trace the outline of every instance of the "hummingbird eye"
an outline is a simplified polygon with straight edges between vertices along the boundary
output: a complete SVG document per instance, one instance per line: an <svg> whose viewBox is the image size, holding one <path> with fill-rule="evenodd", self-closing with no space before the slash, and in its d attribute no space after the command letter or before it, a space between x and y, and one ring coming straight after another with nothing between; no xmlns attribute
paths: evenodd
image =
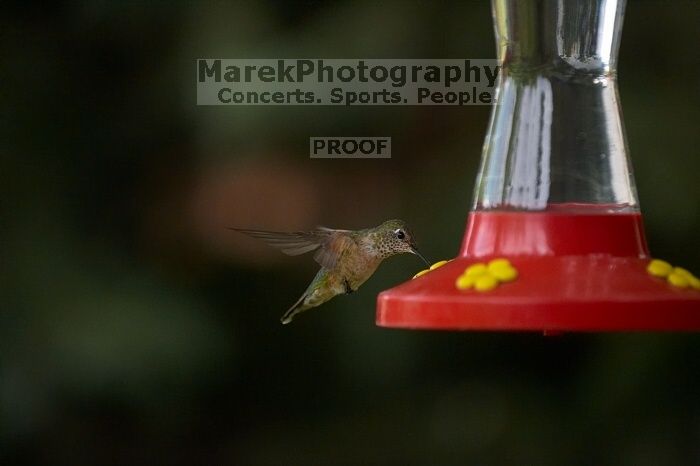
<svg viewBox="0 0 700 466"><path fill-rule="evenodd" d="M405 237L405 233L403 230L399 229L398 228L395 232L396 237L401 240L403 240Z"/></svg>

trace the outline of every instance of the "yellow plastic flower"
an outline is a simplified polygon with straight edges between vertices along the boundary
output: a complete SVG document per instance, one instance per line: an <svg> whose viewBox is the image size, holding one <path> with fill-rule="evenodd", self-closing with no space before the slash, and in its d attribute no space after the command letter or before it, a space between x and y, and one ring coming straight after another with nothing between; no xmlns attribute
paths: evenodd
<svg viewBox="0 0 700 466"><path fill-rule="evenodd" d="M674 272L668 275L667 280L670 284L676 287L683 288L687 288L690 284L688 279L684 275Z"/></svg>
<svg viewBox="0 0 700 466"><path fill-rule="evenodd" d="M654 259L648 264L647 268L647 272L651 275L664 278L668 276L672 272L673 268L670 263L658 259Z"/></svg>
<svg viewBox="0 0 700 466"><path fill-rule="evenodd" d="M418 278L426 274L431 271L429 269L425 269L420 271L413 276L413 279Z"/></svg>
<svg viewBox="0 0 700 466"><path fill-rule="evenodd" d="M484 274L479 276L475 280L474 287L476 290L481 292L488 291L495 289L498 285L498 280L493 276L489 274Z"/></svg>
<svg viewBox="0 0 700 466"><path fill-rule="evenodd" d="M497 278L499 282L509 282L514 280L517 278L518 274L517 270L513 267L507 259L501 259L503 258L490 261L487 267L490 274Z"/></svg>
<svg viewBox="0 0 700 466"><path fill-rule="evenodd" d="M687 269L680 267L674 267L669 263L665 261L656 259L650 261L647 267L647 271L650 275L661 278L665 278L670 285L680 288L692 288L696 290L700 290L700 280Z"/></svg>
<svg viewBox="0 0 700 466"><path fill-rule="evenodd" d="M467 268L464 273L464 274L468 276L475 277L482 275L488 272L487 264L481 263L475 263Z"/></svg>
<svg viewBox="0 0 700 466"><path fill-rule="evenodd" d="M428 273L429 272L441 267L451 261L452 260L441 260L431 265L429 269L422 270L414 275L413 278L414 279L418 278Z"/></svg>
<svg viewBox="0 0 700 466"><path fill-rule="evenodd" d="M441 260L443 261L439 261L430 266L429 270L434 270L444 265L449 261L446 260Z"/></svg>
<svg viewBox="0 0 700 466"><path fill-rule="evenodd" d="M462 274L457 279L455 283L456 288L460 290L465 290L470 289L474 285L475 279L476 278L472 277Z"/></svg>
<svg viewBox="0 0 700 466"><path fill-rule="evenodd" d="M518 276L518 270L505 258L497 258L490 261L486 264L479 262L473 264L466 268L464 272L455 280L455 287L460 290L467 290L473 288L481 293L495 289L501 283L505 283L515 280Z"/></svg>

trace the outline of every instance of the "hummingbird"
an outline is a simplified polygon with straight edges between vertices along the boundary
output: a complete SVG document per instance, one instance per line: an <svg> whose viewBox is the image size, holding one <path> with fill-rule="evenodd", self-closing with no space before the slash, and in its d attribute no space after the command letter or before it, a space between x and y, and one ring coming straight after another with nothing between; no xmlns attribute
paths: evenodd
<svg viewBox="0 0 700 466"><path fill-rule="evenodd" d="M376 270L383 260L396 254L409 253L416 255L429 265L428 261L418 252L413 238L404 221L396 219L387 221L376 227L355 231L318 227L312 231L292 232L277 232L231 228L233 230L264 241L288 255L295 256L315 251L313 258L321 267L313 280L301 297L280 318L282 324L289 324L297 314L318 306L341 294L349 294L357 290Z"/></svg>

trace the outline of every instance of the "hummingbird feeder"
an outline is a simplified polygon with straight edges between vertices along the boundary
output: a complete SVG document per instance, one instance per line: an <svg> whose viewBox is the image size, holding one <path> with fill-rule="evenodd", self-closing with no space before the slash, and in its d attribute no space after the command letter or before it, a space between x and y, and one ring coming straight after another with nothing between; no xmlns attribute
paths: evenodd
<svg viewBox="0 0 700 466"><path fill-rule="evenodd" d="M627 150L616 82L616 62L625 6L625 0L491 0L501 73L497 91L498 105L493 107L475 191L475 198L458 258L378 295L377 325L388 327L434 329L566 332L577 331L700 331L700 280L684 269L651 258L648 251ZM497 267L504 267L507 273L499 282Z"/></svg>

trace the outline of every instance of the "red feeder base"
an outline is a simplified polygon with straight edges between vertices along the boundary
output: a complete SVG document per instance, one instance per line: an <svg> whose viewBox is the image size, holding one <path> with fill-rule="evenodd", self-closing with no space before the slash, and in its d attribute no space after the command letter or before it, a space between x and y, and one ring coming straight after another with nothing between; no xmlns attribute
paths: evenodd
<svg viewBox="0 0 700 466"><path fill-rule="evenodd" d="M646 272L649 260L640 217L636 214L576 214L547 211L542 213L500 212L475 212L471 214L460 257L429 273L380 294L378 298L377 325L389 327L424 329L541 331L548 333L579 331L700 331L700 291L689 288L678 288ZM496 257L507 257L519 273L518 279L490 291L458 290L454 281L468 266L476 262L485 262Z"/></svg>

